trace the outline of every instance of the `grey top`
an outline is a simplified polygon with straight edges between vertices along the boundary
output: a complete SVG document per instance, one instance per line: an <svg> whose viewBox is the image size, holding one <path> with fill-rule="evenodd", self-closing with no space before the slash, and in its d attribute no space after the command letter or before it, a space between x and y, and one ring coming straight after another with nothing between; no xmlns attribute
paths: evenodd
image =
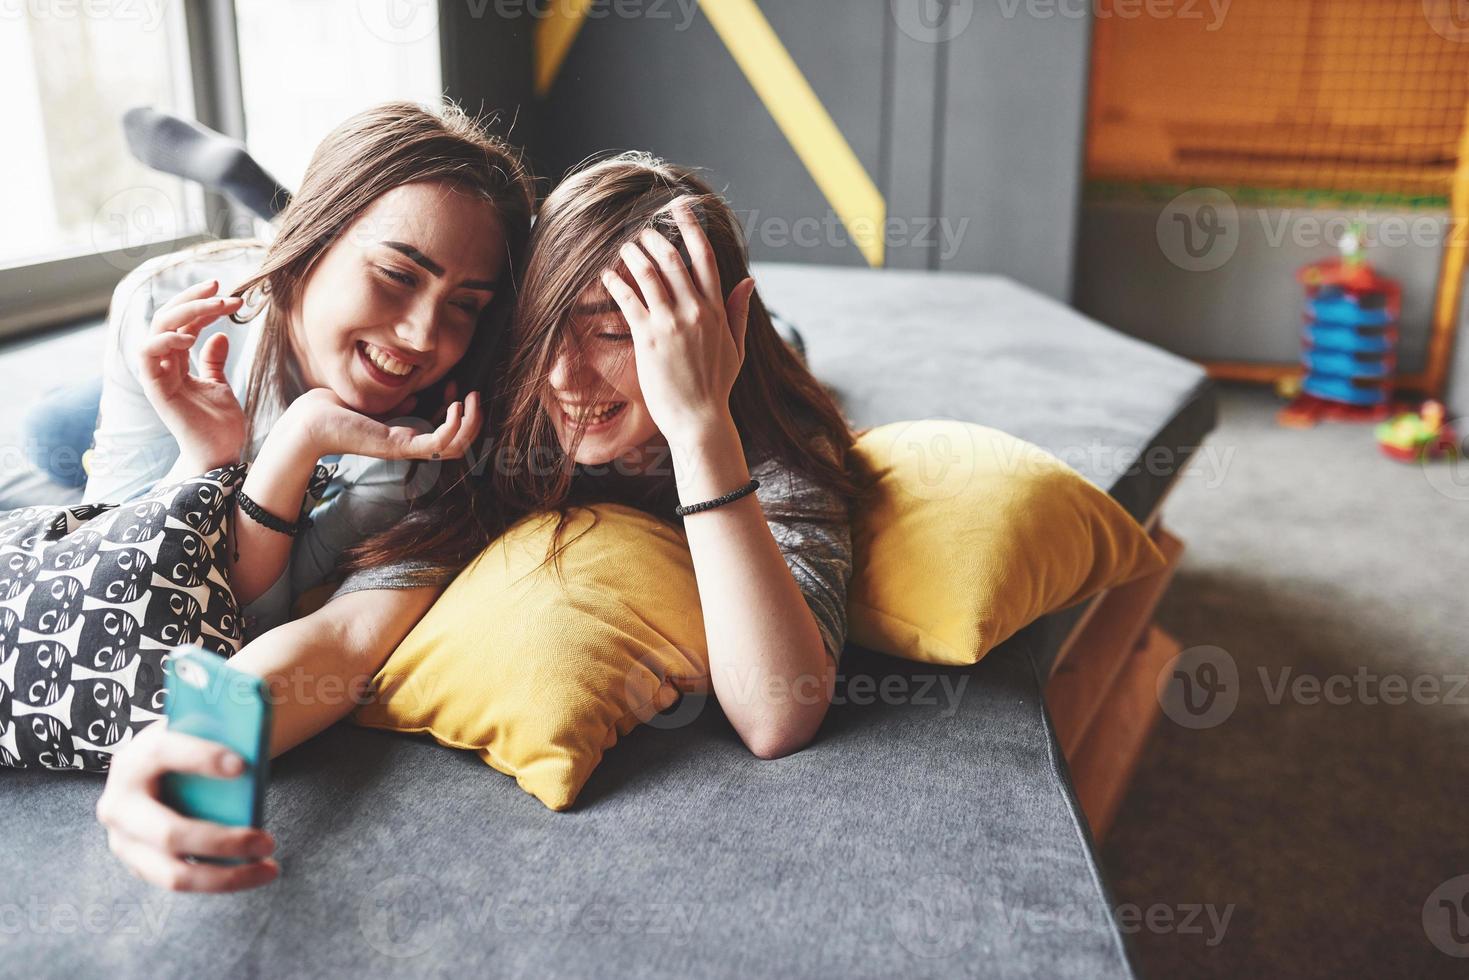
<svg viewBox="0 0 1469 980"><path fill-rule="evenodd" d="M852 572L852 551L849 512L842 498L772 458L751 466L751 476L761 483L755 494L766 510L792 515L790 519L766 521L813 615L829 656L838 662L847 632L847 594ZM334 596L370 589L399 589L446 584L461 570L421 562L407 561L349 573L335 592Z"/></svg>

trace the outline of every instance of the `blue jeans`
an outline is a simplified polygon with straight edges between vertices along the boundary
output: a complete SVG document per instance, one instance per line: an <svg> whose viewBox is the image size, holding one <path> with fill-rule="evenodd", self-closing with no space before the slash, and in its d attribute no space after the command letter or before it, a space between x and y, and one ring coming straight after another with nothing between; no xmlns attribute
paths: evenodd
<svg viewBox="0 0 1469 980"><path fill-rule="evenodd" d="M26 455L33 466L53 481L68 488L77 489L84 487L88 477L82 466L82 456L91 446L99 412L102 388L102 378L97 378L56 389L46 394L28 411L23 424L23 439Z"/></svg>

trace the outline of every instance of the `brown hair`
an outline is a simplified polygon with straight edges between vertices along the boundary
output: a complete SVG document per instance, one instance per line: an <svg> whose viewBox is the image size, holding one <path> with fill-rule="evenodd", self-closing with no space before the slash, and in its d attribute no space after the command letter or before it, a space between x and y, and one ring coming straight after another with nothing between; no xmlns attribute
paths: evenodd
<svg viewBox="0 0 1469 980"><path fill-rule="evenodd" d="M407 559L443 566L463 566L520 518L545 510L559 513L550 558L558 556L570 506L610 500L630 504L671 522L677 492L671 467L661 474L603 478L571 463L541 402L557 355L564 348L574 357L581 341L572 335L572 311L582 292L597 282L601 270L617 267L619 247L652 226L681 247L681 236L668 206L677 198L690 197L715 253L724 299L750 273L741 229L729 205L692 171L637 152L599 161L572 173L544 200L532 233L524 280L510 335L510 346L497 372L488 423L494 439L486 473L439 499L434 520L401 524L351 549L347 567L368 567ZM850 501L860 490L846 466L853 435L835 402L777 333L757 292L751 297L743 363L730 395L731 414L746 454L752 461L772 458ZM797 516L766 510L771 521ZM824 436L828 451L819 451L812 443Z"/></svg>
<svg viewBox="0 0 1469 980"><path fill-rule="evenodd" d="M397 186L420 181L440 181L493 203L506 249L509 287L500 289L482 315L469 350L444 381L456 379L462 392L477 386L488 367L490 349L513 304L515 273L528 238L535 198L534 186L518 152L452 103L431 107L403 100L380 104L353 115L327 135L314 152L301 186L283 212L260 270L233 293L247 298L245 309L232 318L245 323L265 309L265 319L246 389L247 448L268 405L280 401L279 384L287 366L289 315L314 264L374 201ZM431 414L437 406L420 397L418 412Z"/></svg>

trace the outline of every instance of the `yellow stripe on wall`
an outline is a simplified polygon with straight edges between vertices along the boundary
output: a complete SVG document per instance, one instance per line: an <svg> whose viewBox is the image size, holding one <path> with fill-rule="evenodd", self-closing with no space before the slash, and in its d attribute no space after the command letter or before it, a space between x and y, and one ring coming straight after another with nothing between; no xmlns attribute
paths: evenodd
<svg viewBox="0 0 1469 980"><path fill-rule="evenodd" d="M538 95L543 96L548 93L554 82L575 38L596 0L554 0L545 18L536 26L535 47L535 88Z"/></svg>
<svg viewBox="0 0 1469 980"><path fill-rule="evenodd" d="M885 258L886 201L754 0L701 0L700 6L732 56L871 266L883 266ZM535 80L537 95L548 94L573 42L595 0L555 0L546 18L537 26Z"/></svg>
<svg viewBox="0 0 1469 980"><path fill-rule="evenodd" d="M701 0L701 7L759 97L872 267L883 265L886 210L884 198L754 0Z"/></svg>

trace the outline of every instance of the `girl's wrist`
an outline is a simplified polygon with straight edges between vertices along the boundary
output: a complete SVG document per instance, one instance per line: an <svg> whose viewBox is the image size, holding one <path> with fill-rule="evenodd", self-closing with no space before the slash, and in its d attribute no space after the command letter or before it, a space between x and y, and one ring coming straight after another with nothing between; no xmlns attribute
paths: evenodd
<svg viewBox="0 0 1469 980"><path fill-rule="evenodd" d="M240 454L227 455L216 448L205 445L192 445L186 438L179 441L180 454L170 471L170 477L177 475L182 478L200 475L221 467L239 462Z"/></svg>
<svg viewBox="0 0 1469 980"><path fill-rule="evenodd" d="M726 410L723 420L717 420L697 430L679 442L670 441L670 451L674 464L679 500L685 506L717 497L749 482L749 472L738 430Z"/></svg>
<svg viewBox="0 0 1469 980"><path fill-rule="evenodd" d="M663 433L671 449L675 454L682 453L698 455L712 448L725 449L731 441L739 443L738 432L729 409L725 407L714 409L687 422L677 430Z"/></svg>
<svg viewBox="0 0 1469 980"><path fill-rule="evenodd" d="M328 443L327 433L319 403L308 395L300 397L291 403L267 435L265 444L269 445L274 440L280 446L288 448L292 456L303 459L309 458L312 465L323 456L331 454L334 450Z"/></svg>

